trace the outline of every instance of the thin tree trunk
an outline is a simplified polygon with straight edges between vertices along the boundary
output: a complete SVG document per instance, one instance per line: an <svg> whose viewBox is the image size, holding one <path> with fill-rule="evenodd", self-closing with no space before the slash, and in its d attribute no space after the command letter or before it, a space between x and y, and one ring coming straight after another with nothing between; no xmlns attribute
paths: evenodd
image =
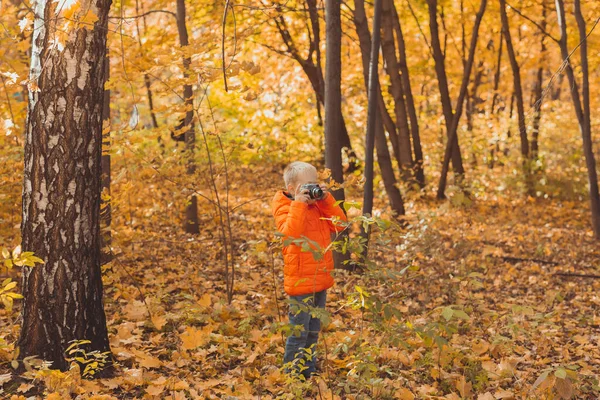
<svg viewBox="0 0 600 400"><path fill-rule="evenodd" d="M475 53L477 42L479 29L487 4L487 0L482 0L479 10L476 17L471 37L471 41L469 51L469 55L467 61L459 94L456 105L456 111L453 115L452 121L448 131L449 135L446 147L440 180L437 193L437 198L444 198L448 171L451 156L453 153L453 146L458 144L457 135L459 121L461 117L464 100L466 95L472 67L474 62Z"/></svg>
<svg viewBox="0 0 600 400"><path fill-rule="evenodd" d="M394 3L392 1L392 9L394 16L394 28L396 35L396 41L399 53L399 63L401 78L405 96L407 110L409 117L414 156L414 167L416 180L422 189L425 185L424 165L417 113L411 87L409 70L407 64L406 47L399 17Z"/></svg>
<svg viewBox="0 0 600 400"><path fill-rule="evenodd" d="M546 50L545 39L545 35L541 33L541 44L539 65L537 70L536 79L533 96L534 97L532 106L534 109L534 115L532 124L531 159L537 159L539 152L539 133L541 118L541 111L543 99L542 100L543 89L542 85L543 83L544 65ZM546 30L546 7L544 2L542 5L542 21L541 25L542 29Z"/></svg>
<svg viewBox="0 0 600 400"><path fill-rule="evenodd" d="M102 147L101 168L101 209L100 213L101 245L101 264L104 265L110 261L112 252L110 247L112 241L111 230L112 214L110 193L111 195L111 157L110 153L111 139L110 93L110 89L105 89L103 97L103 112L102 116L103 122ZM109 80L110 70L110 60L107 54L105 61L105 80Z"/></svg>
<svg viewBox="0 0 600 400"><path fill-rule="evenodd" d="M473 117L476 112L477 96L478 89L482 82L484 62L483 61L479 61L475 74L471 90L467 90L467 103L466 107L467 127L467 131L469 132L471 139L471 145L472 155L471 164L476 167L477 164L477 157L476 153L472 144L473 138Z"/></svg>
<svg viewBox="0 0 600 400"><path fill-rule="evenodd" d="M595 159L591 134L591 117L589 87L589 74L585 20L581 14L580 0L574 0L574 13L578 28L579 33L581 65L582 73L581 96L580 98L579 88L570 61L568 61L569 52L567 46L567 29L565 15L564 4L562 0L555 0L558 17L558 21L561 34L559 42L562 58L567 61L566 71L571 91L571 95L580 129L582 137L583 147L588 175L590 198L590 205L592 217L592 225L596 238L600 240L600 195L598 189L598 182Z"/></svg>
<svg viewBox="0 0 600 400"><path fill-rule="evenodd" d="M490 111L490 115L493 115L495 111L495 106L498 98L499 92L498 92L501 74L501 63L503 47L503 34L504 33L500 32L499 43L498 55L496 69L494 76L493 96Z"/></svg>
<svg viewBox="0 0 600 400"><path fill-rule="evenodd" d="M93 25L82 25L69 34L61 51L52 46L50 39L56 37L62 18L56 18L56 3L48 0L39 0L34 5L34 25L30 74L30 87L24 157L24 172L22 229L22 247L24 251L31 251L44 260L45 264L23 270L23 300L21 333L18 343L20 359L31 356L53 362L51 367L66 370L69 366L64 353L72 340L90 340L89 344L81 346L88 354L92 351L107 352L109 365L111 360L103 301L103 292L101 275L100 200L101 181L103 88L105 80L106 40L110 0L82 1L81 10L73 18L80 18L84 12L91 11L99 18Z"/></svg>
<svg viewBox="0 0 600 400"><path fill-rule="evenodd" d="M389 91L394 101L394 108L397 132L398 132L398 145L399 162L402 174L405 181L410 182L413 174L412 169L413 165L412 148L411 146L407 112L404 97L404 92L401 81L400 74L400 70L396 54L393 26L393 17L391 4L393 0L383 0L383 17L381 22L382 26L381 36L382 34L381 47L386 71L390 79L390 86Z"/></svg>
<svg viewBox="0 0 600 400"><path fill-rule="evenodd" d="M371 215L373 207L373 183L375 132L377 121L377 106L379 87L378 67L379 61L380 37L379 33L381 26L382 3L389 0L375 0L374 6L373 27L374 34L372 36L368 75L368 108L365 150L366 151L364 173L365 178L363 202L363 215ZM370 229L368 225L367 228L360 231L365 241L365 245L362 252L363 259L367 259Z"/></svg>
<svg viewBox="0 0 600 400"><path fill-rule="evenodd" d="M340 132L342 128L341 97L341 0L326 0L325 4L326 20L326 50L325 89L324 109L325 113L325 154L326 166L331 172L331 179L336 183L343 184L343 170L341 152L342 145L340 139ZM343 267L345 261L349 260L349 254L343 254L335 252L334 257L335 268ZM343 188L332 190L332 193L337 200L343 202L345 198Z"/></svg>
<svg viewBox="0 0 600 400"><path fill-rule="evenodd" d="M507 48L507 52L513 73L514 91L517 109L518 126L521 144L521 154L523 158L523 165L525 169L525 174L529 176L529 161L530 159L529 144L527 132L524 105L523 92L521 83L520 68L516 58L511 36L509 23L506 11L506 0L499 0L502 25L502 29L505 39Z"/></svg>
<svg viewBox="0 0 600 400"><path fill-rule="evenodd" d="M564 74L560 74L558 78L558 81L552 93L552 100L555 101L560 99L563 83L565 76Z"/></svg>
<svg viewBox="0 0 600 400"><path fill-rule="evenodd" d="M507 138L507 142L509 141L512 136L511 129L511 122L513 117L514 111L515 96L514 91L511 94L511 98L509 108L509 121L506 134ZM506 157L509 153L509 146L505 146L503 153Z"/></svg>
<svg viewBox="0 0 600 400"><path fill-rule="evenodd" d="M318 15L318 8L316 0L307 0L308 11L312 29L312 40L310 44L309 53L305 59L301 54L290 33L285 20L282 15L274 19L277 28L286 46L287 50L286 54L299 63L310 82L317 99L317 111L320 116L319 103L324 106L325 92L325 86L323 74L320 46L321 41L319 16ZM343 149L349 161L347 172L354 172L358 167L358 158L352 147L350 139L342 113L340 116L341 122L340 139L341 149ZM315 54L316 61L312 59ZM311 37L309 30L309 38Z"/></svg>
<svg viewBox="0 0 600 400"><path fill-rule="evenodd" d="M379 111L375 124L375 145L379 167L392 211L398 216L406 214L401 193L398 187L386 138L382 119L386 115L391 120L383 102L381 90L379 86L376 93L378 102L377 107ZM355 0L354 21L359 40L365 85L368 91L370 53L371 55L371 36L368 25L364 4L364 0ZM390 128L394 131L395 127L392 121Z"/></svg>
<svg viewBox="0 0 600 400"><path fill-rule="evenodd" d="M151 88L151 84L149 75L145 73L144 76L144 82L147 94L149 109L153 126L153 128L158 128L158 124L155 112L154 111L153 98L153 94ZM137 17L135 20L139 49L140 47L140 54L143 58L145 56L141 39L142 38L140 29L139 24L139 20ZM136 0L136 15L140 15L139 6L139 2L140 1ZM145 27L145 15L143 18Z"/></svg>
<svg viewBox="0 0 600 400"><path fill-rule="evenodd" d="M185 133L186 154L187 162L187 174L194 175L196 167L194 158L195 148L195 130L193 120L194 115L193 102L193 91L190 82L189 84L191 60L188 56L183 56L183 74L185 82L183 88L183 96L186 106L186 110L184 126L188 127ZM199 234L199 226L197 202L197 198L194 193L186 205L184 228L186 233ZM181 47L189 46L186 22L186 15L185 0L177 0L177 24L180 43Z"/></svg>
<svg viewBox="0 0 600 400"><path fill-rule="evenodd" d="M499 93L499 86L501 74L501 65L503 45L503 34L500 30L499 37L499 44L497 61L496 66L496 70L494 76L493 94L492 101L489 114L491 116L496 115L497 120L496 108L495 106L498 99ZM496 140L492 145L490 151L490 159L488 163L488 168L493 169L494 167L496 154L499 154L500 147L499 144L500 140L497 137Z"/></svg>
<svg viewBox="0 0 600 400"><path fill-rule="evenodd" d="M453 140L452 151L451 155L454 172L459 176L464 175L464 169L457 135L451 136L450 128L454 117L454 113L452 109L452 104L449 92L448 83L445 67L445 57L442 51L439 35L439 31L437 19L437 0L427 0L429 12L430 31L431 37L431 44L435 65L435 69L438 81L443 113L445 118L448 140Z"/></svg>

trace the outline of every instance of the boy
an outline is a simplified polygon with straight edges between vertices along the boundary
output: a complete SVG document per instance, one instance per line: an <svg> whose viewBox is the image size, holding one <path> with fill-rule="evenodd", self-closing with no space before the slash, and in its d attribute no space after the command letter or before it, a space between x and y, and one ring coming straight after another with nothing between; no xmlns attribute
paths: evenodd
<svg viewBox="0 0 600 400"><path fill-rule="evenodd" d="M331 244L331 233L340 232L344 228L322 218L336 217L343 221L348 220L340 207L335 204L336 200L326 189L324 184L319 185L325 194L321 200L311 199L307 190L301 187L306 184L316 184L318 179L316 168L310 164L302 162L293 162L284 169L284 180L287 191L278 191L273 198L273 211L278 231L288 238L298 238L305 237L317 243L322 251ZM326 292L334 283L331 273L333 269L333 259L331 251L327 251L318 262L310 251L302 252L300 246L291 244L283 247L284 265L284 289L291 299L311 307L325 308ZM287 340L283 364L297 366L297 362L308 349L313 356L305 357L305 368L302 373L306 379L315 373L316 360L314 353L320 329L320 320L305 311L290 310L289 316L290 324L302 326L300 335L290 335Z"/></svg>

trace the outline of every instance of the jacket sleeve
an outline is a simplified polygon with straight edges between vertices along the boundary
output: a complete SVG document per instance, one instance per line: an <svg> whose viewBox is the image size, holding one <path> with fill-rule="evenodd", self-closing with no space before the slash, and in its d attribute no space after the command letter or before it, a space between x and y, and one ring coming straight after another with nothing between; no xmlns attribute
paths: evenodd
<svg viewBox="0 0 600 400"><path fill-rule="evenodd" d="M329 191L324 199L316 203L324 217L327 218L338 217L342 221L347 221L347 217L339 205L335 205L336 201L333 195ZM339 232L343 230L343 226L339 224L334 224L332 221L328 220L329 227L331 232Z"/></svg>
<svg viewBox="0 0 600 400"><path fill-rule="evenodd" d="M306 203L296 201L292 201L290 204L276 205L274 207L273 213L276 221L277 231L289 237L298 238L303 234L305 222L306 210L308 206Z"/></svg>

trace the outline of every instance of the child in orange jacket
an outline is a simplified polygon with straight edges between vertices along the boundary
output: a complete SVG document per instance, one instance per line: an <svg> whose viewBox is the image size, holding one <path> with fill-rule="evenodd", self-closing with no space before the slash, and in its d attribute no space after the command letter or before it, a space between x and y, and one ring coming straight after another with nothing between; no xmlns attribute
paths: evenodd
<svg viewBox="0 0 600 400"><path fill-rule="evenodd" d="M311 195L304 185L309 184L317 184L318 177L316 168L310 164L302 162L293 162L284 169L284 179L287 191L278 191L273 198L273 211L278 231L288 238L298 238L305 237L319 246L318 251L323 251L331 244L331 234L342 231L343 227L335 222L348 220L341 208L335 204L336 200L326 189L324 184L319 185L323 193L323 197L318 199ZM284 289L292 301L306 304L310 307L325 307L327 289L333 286L334 282L331 273L333 269L333 259L331 251L327 251L317 261L311 251L303 252L299 245L291 244L283 247L284 267ZM291 325L299 325L303 327L300 336L293 334L288 337L284 356L284 362L287 371L298 371L298 360L304 359L304 367L301 372L307 379L315 372L316 360L314 354L320 328L320 320L309 312L300 310L292 306L289 315Z"/></svg>

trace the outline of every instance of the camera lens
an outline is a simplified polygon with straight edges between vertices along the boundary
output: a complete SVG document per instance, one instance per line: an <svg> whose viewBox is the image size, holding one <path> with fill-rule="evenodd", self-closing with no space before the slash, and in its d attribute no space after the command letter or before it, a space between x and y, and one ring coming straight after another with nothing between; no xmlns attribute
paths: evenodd
<svg viewBox="0 0 600 400"><path fill-rule="evenodd" d="M321 199L323 195L323 192L321 188L319 187L314 187L311 192L311 197L314 199Z"/></svg>

